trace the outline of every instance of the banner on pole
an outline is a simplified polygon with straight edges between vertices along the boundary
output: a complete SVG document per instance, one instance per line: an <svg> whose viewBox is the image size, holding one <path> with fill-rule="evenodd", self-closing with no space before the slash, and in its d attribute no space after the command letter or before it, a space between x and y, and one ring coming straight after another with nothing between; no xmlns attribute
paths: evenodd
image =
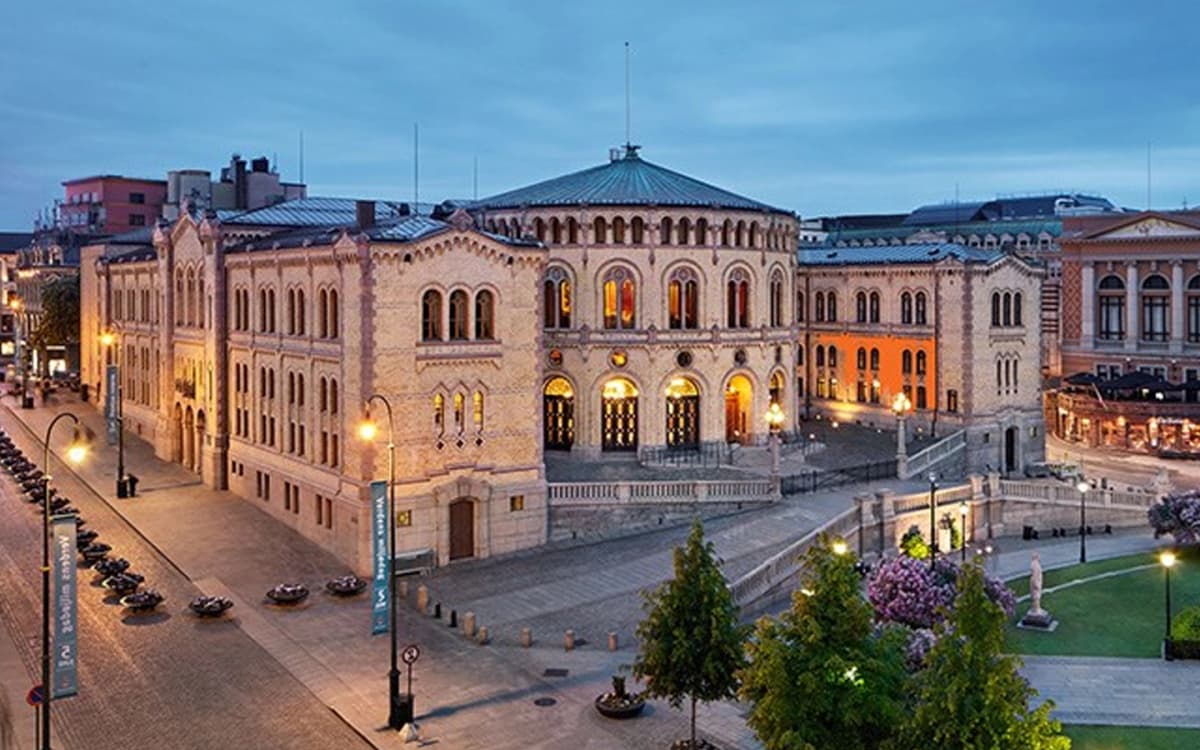
<svg viewBox="0 0 1200 750"><path fill-rule="evenodd" d="M370 483L370 495L372 526L373 552L372 621L372 636L388 632L390 621L389 596L389 561L387 496L388 486L383 480Z"/></svg>
<svg viewBox="0 0 1200 750"><path fill-rule="evenodd" d="M76 695L78 691L77 676L77 598L76 575L76 530L75 515L60 515L52 518L52 531L54 562L54 622L53 695L55 699Z"/></svg>
<svg viewBox="0 0 1200 750"><path fill-rule="evenodd" d="M119 418L119 373L117 365L108 365L106 369L105 410L107 425L107 445L114 445L118 442Z"/></svg>

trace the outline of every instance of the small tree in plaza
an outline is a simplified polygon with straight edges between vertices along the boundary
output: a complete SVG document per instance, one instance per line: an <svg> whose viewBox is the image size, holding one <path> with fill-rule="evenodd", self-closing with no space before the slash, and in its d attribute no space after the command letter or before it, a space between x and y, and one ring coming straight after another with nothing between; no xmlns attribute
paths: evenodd
<svg viewBox="0 0 1200 750"><path fill-rule="evenodd" d="M971 563L962 569L954 608L950 620L939 627L939 639L929 652L925 669L912 677L917 702L901 727L898 748L930 747L956 749L999 748L1006 750L1069 750L1071 741L1061 734L1061 725L1048 717L1053 704L1047 702L1031 710L1029 703L1037 693L1018 672L1020 658L1003 653L1005 612L987 596L985 577L979 565Z"/></svg>
<svg viewBox="0 0 1200 750"><path fill-rule="evenodd" d="M1149 521L1156 536L1171 535L1178 544L1196 544L1200 539L1200 489L1186 492L1166 495L1148 510Z"/></svg>
<svg viewBox="0 0 1200 750"><path fill-rule="evenodd" d="M872 750L888 740L902 718L905 677L905 638L901 628L874 629L871 609L861 595L861 580L852 554L835 552L823 535L805 554L799 589L793 596L792 608L777 618L761 618L747 647L749 663L741 673L741 697L753 705L747 722L768 750L802 750L832 748Z"/></svg>
<svg viewBox="0 0 1200 750"><path fill-rule="evenodd" d="M65 276L48 281L41 290L42 313L37 326L29 336L31 345L39 352L42 374L48 374L46 350L48 346L66 345L78 342L80 329L80 289L78 276Z"/></svg>
<svg viewBox="0 0 1200 750"><path fill-rule="evenodd" d="M677 743L676 747L696 748L696 703L727 699L736 695L736 673L744 663L744 643L747 629L740 624L738 609L715 557L712 542L705 542L702 523L697 518L685 545L674 550L674 577L646 596L645 607L647 616L636 629L641 648L633 666L634 675L648 682L644 696L665 698L677 709L686 697L691 703L690 738L687 744Z"/></svg>

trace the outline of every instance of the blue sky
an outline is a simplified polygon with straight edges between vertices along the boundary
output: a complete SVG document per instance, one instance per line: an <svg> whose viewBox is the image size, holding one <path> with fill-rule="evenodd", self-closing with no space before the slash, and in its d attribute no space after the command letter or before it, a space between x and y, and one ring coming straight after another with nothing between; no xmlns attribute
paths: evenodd
<svg viewBox="0 0 1200 750"><path fill-rule="evenodd" d="M624 141L623 41L633 44L633 138L647 159L804 215L898 211L954 197L956 183L963 199L1062 188L1103 193L1123 205L1143 207L1146 201L1146 143L1153 142L1153 204L1170 208L1200 202L1200 103L1195 30L1200 10L1184 2L806 2L551 2L529 1L354 2L85 2L14 2L0 30L0 229L25 230L37 209L61 195L61 180L101 172L161 178L171 168L220 168L235 151L247 156L276 153L285 179L297 179L297 133L305 132L305 174L312 194L410 199L412 192L412 123L421 126L421 198L471 197L473 159L478 158L481 196L604 162L608 148Z"/></svg>

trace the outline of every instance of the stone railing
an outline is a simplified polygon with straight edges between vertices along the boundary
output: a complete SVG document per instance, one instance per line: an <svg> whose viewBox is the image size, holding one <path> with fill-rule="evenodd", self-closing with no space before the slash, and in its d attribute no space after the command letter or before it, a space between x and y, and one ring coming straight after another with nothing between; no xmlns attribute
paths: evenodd
<svg viewBox="0 0 1200 750"><path fill-rule="evenodd" d="M898 461L897 474L900 479L907 479L919 476L966 449L966 434L964 430L960 430L918 452Z"/></svg>
<svg viewBox="0 0 1200 750"><path fill-rule="evenodd" d="M1071 485L1030 481L1001 479L999 483L999 491L1003 496L1017 500L1039 500L1047 502L1079 504L1080 492ZM1158 500L1158 494L1150 490L1142 491L1117 491L1109 489L1095 488L1088 490L1085 502L1089 505L1147 508Z"/></svg>
<svg viewBox="0 0 1200 750"><path fill-rule="evenodd" d="M778 492L769 479L749 479L743 480L691 481L629 481L548 483L548 498L550 506L648 504L708 502L770 502L778 499Z"/></svg>

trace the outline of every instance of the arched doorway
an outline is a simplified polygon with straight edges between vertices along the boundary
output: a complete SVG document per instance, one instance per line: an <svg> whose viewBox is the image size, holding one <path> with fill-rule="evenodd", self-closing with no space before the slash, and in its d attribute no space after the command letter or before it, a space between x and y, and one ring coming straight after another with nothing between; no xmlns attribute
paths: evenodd
<svg viewBox="0 0 1200 750"><path fill-rule="evenodd" d="M171 432L172 444L171 459L176 462L183 463L183 422L182 409L180 405L176 404L174 409Z"/></svg>
<svg viewBox="0 0 1200 750"><path fill-rule="evenodd" d="M638 425L638 390L628 379L617 377L605 382L602 389L602 451L634 451L637 447Z"/></svg>
<svg viewBox="0 0 1200 750"><path fill-rule="evenodd" d="M449 504L449 530L450 534L449 555L450 561L475 557L475 502L470 498L461 498Z"/></svg>
<svg viewBox="0 0 1200 750"><path fill-rule="evenodd" d="M183 465L190 470L194 470L195 466L195 425L194 414L190 406L184 411L183 432L182 436L183 446Z"/></svg>
<svg viewBox="0 0 1200 750"><path fill-rule="evenodd" d="M725 437L727 442L745 444L749 438L750 415L753 393L752 385L746 376L738 374L731 377L725 391Z"/></svg>
<svg viewBox="0 0 1200 750"><path fill-rule="evenodd" d="M699 392L695 384L688 378L678 377L671 380L666 389L666 443L669 448L678 449L696 449L700 443L699 420Z"/></svg>
<svg viewBox="0 0 1200 750"><path fill-rule="evenodd" d="M574 439L574 397L572 385L564 378L556 376L545 384L543 394L544 446L545 450L568 450L572 447Z"/></svg>
<svg viewBox="0 0 1200 750"><path fill-rule="evenodd" d="M1010 427L1005 430L1004 453L1004 464L1006 473L1011 473L1015 471L1017 467L1017 427Z"/></svg>
<svg viewBox="0 0 1200 750"><path fill-rule="evenodd" d="M205 412L201 409L197 409L195 417L193 459L193 469L199 473L203 474L202 452L206 427L206 419Z"/></svg>

